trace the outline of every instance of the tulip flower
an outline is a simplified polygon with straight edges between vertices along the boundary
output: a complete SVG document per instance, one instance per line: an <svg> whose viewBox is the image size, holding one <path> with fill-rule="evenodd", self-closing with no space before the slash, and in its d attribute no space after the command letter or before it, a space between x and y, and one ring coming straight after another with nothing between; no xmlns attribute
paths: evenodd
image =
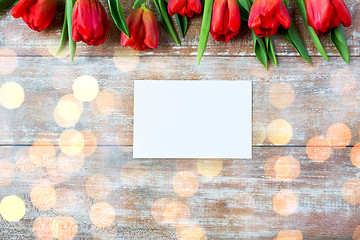
<svg viewBox="0 0 360 240"><path fill-rule="evenodd" d="M108 33L109 27L109 22L104 8L101 3L97 0L77 0L74 5L73 11L72 22L72 36L73 40L77 42L82 41L89 45L97 46L98 45L103 44L106 39Z"/></svg>
<svg viewBox="0 0 360 240"><path fill-rule="evenodd" d="M287 9L283 0L255 0L251 8L249 18L248 24L249 28L253 29L256 35L260 37L266 37L264 36L270 37L276 33L281 24L283 28L287 29L290 27L291 23L290 17L288 13Z"/></svg>
<svg viewBox="0 0 360 240"><path fill-rule="evenodd" d="M149 10L145 8L139 8L131 13L126 19L129 29L130 39L123 33L121 35L121 43L123 47L129 46L135 50L140 50L138 51L147 50L149 47L154 49L158 47L159 39L159 32L157 23L155 15Z"/></svg>
<svg viewBox="0 0 360 240"><path fill-rule="evenodd" d="M341 24L346 27L349 27L351 24L351 16L349 11L346 5L343 0L305 0L305 6L306 8L308 25L312 27L318 35L324 33L333 28L337 27Z"/></svg>
<svg viewBox="0 0 360 240"><path fill-rule="evenodd" d="M168 3L168 13L171 15L177 14L177 13L183 16L191 18L194 17L195 14L197 14L201 13L202 9L201 2L200 0L169 0Z"/></svg>
<svg viewBox="0 0 360 240"><path fill-rule="evenodd" d="M210 31L215 40L225 42L229 42L231 38L237 35L240 28L241 19L240 12L238 4L236 0L214 0L213 6L212 19L211 24Z"/></svg>
<svg viewBox="0 0 360 240"><path fill-rule="evenodd" d="M23 21L32 29L39 32L45 29L49 26L53 19L55 15L57 4L57 0L21 0L12 8L11 13L14 18L22 17Z"/></svg>

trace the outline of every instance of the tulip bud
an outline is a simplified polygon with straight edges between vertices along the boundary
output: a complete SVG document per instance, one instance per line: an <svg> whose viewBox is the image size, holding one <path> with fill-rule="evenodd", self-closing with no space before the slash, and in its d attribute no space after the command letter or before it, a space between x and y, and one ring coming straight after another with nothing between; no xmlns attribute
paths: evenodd
<svg viewBox="0 0 360 240"><path fill-rule="evenodd" d="M109 22L104 8L101 3L97 0L77 0L74 5L73 11L72 22L72 36L73 40L77 42L82 41L89 45L97 46L98 45L103 44L106 39L108 33L109 27Z"/></svg>
<svg viewBox="0 0 360 240"><path fill-rule="evenodd" d="M191 18L194 17L195 14L197 14L201 13L202 9L201 2L200 0L169 0L168 3L168 12L170 15L179 14L183 16Z"/></svg>
<svg viewBox="0 0 360 240"><path fill-rule="evenodd" d="M53 19L55 15L57 4L57 0L21 0L12 8L11 13L14 18L22 17L23 21L32 29L39 32L45 29L49 26Z"/></svg>
<svg viewBox="0 0 360 240"><path fill-rule="evenodd" d="M123 47L129 46L135 50L140 50L138 51L147 50L149 47L154 49L158 47L159 39L159 32L157 23L155 15L149 10L144 8L139 8L131 13L126 20L129 28L130 38L129 38L123 33L121 33L121 43Z"/></svg>
<svg viewBox="0 0 360 240"><path fill-rule="evenodd" d="M318 35L326 32L329 30L342 24L346 27L349 27L351 24L351 16L349 11L346 5L343 0L305 0L305 4L307 15L308 25L312 27Z"/></svg>
<svg viewBox="0 0 360 240"><path fill-rule="evenodd" d="M239 7L236 0L214 0L213 7L211 26L210 31L215 40L225 42L229 42L231 38L237 35L240 28L241 19Z"/></svg>
<svg viewBox="0 0 360 240"><path fill-rule="evenodd" d="M288 13L287 9L283 0L255 0L251 8L249 18L248 24L249 28L253 29L256 35L260 37L266 37L264 36L270 37L276 33L280 25L286 29L290 28L291 22L290 17Z"/></svg>

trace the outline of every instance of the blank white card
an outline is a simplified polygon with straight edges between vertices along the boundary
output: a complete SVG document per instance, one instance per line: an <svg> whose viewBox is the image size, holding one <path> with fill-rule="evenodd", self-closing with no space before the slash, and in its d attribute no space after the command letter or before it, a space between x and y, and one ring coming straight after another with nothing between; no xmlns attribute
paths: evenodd
<svg viewBox="0 0 360 240"><path fill-rule="evenodd" d="M136 80L135 84L134 103L134 121L133 158L252 158L252 131L251 127L252 121L252 86L251 81L162 81Z"/></svg>

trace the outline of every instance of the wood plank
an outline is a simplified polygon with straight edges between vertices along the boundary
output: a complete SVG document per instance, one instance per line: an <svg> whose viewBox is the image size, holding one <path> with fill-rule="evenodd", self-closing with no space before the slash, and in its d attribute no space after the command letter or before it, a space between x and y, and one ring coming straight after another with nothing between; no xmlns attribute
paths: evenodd
<svg viewBox="0 0 360 240"><path fill-rule="evenodd" d="M0 188L0 198L13 194L23 199L26 205L26 216L18 223L9 223L0 218L2 236L33 238L32 227L34 219L41 216L54 217L61 215L58 208L44 211L35 208L29 196L29 191L39 184L39 179L49 179L51 185L56 189L67 188L74 192L76 201L73 210L68 206L63 216L72 216L78 225L78 238L90 238L92 229L89 214L91 206L97 202L106 201L115 208L115 222L108 228L103 229L104 234L114 231L119 238L126 237L154 239L176 239L175 227L154 221L151 215L151 210L155 201L162 198L184 203L190 210L190 220L198 223L206 231L207 239L273 239L282 230L298 230L302 232L304 239L350 239L354 230L360 223L359 217L360 209L358 204L353 205L345 201L342 195L342 188L345 181L358 176L358 170L350 161L349 154L350 148L335 151L326 162L316 163L309 159L304 148L292 147L281 148L277 147L259 147L253 148L254 159L222 160L223 168L217 177L203 177L196 159L137 159L135 165L128 165L133 162L131 148L99 147L93 155L86 158L85 165L81 170L66 177L64 183L58 181L64 172L58 166L56 175L45 167L36 169L33 173L22 172L18 163L19 157L26 157L21 152L23 147L0 147L2 158L19 167L15 168L15 178L11 184ZM269 179L264 171L266 161L273 156L292 156L298 160L301 169L298 178L289 182ZM276 193L287 188L297 194L298 206L293 214L286 216L279 215L273 209L273 198ZM104 174L111 180L110 193L106 198L96 201L89 196L86 190L86 180L94 174ZM174 177L182 171L191 172L196 177L192 180L198 182L198 187L191 197L181 197L174 192ZM134 172L135 166L143 168L143 172ZM130 186L129 183L140 183L140 186ZM108 184L102 183L103 192ZM127 175L124 174L124 165L127 170Z"/></svg>
<svg viewBox="0 0 360 240"><path fill-rule="evenodd" d="M267 72L263 69L254 57L238 57L234 58L216 57L206 57L199 67L195 65L196 57L147 57L135 58L96 58L78 57L78 64L69 64L52 58L24 57L18 57L18 66L15 71L0 82L14 81L20 84L25 90L25 100L19 109L11 110L0 107L1 115L0 121L1 125L0 144L10 144L31 145L35 140L37 134L46 131L52 132L50 139L58 138L65 129L56 123L53 112L62 96L72 93L72 85L75 79L82 75L89 74L97 79L101 91L108 90L116 92L113 99L100 98L84 104L84 109L79 121L74 127L79 130L91 131L96 137L99 145L132 145L133 103L133 80L212 80L253 80L253 112L254 136L261 139L254 144L268 145L272 143L261 138L270 122L276 119L283 119L289 122L293 130L293 136L288 145L295 146L304 146L310 138L320 135L325 136L326 132L330 125L340 122L345 124L351 129L352 139L349 145L354 145L360 141L358 133L358 118L360 89L357 80L360 74L358 66L360 59L355 57L351 59L351 64L347 65L339 58L332 58L330 64L319 58L315 58L315 67L311 68L300 58L279 57L280 66L276 68L272 67ZM114 104L113 112L109 114L103 114L98 110L116 103L121 103L118 109ZM274 88L279 90L282 98L270 99L270 93ZM115 67L114 60L122 70L132 70L124 73ZM284 103L291 105L284 109L280 109ZM0 58L3 63L8 58ZM283 87L279 83L284 83L287 88ZM291 104L291 96L295 98ZM49 62L53 63L50 68Z"/></svg>
<svg viewBox="0 0 360 240"><path fill-rule="evenodd" d="M62 6L60 5L59 10L51 28L40 33L32 31L26 26L21 19L15 19L10 15L9 11L2 13L0 17L0 38L2 45L13 50L19 55L39 55L50 56L55 53L61 35L62 19ZM171 55L192 56L197 54L197 50L201 21L201 17L197 17L189 22L190 26L187 33L186 38L181 40L181 45L177 46L175 42L168 36L162 27L160 27L160 45L158 49L141 52L140 55L163 55L161 56ZM210 35L209 42L205 55L216 56L253 56L253 43L251 35L245 23L243 22L239 35L228 44L220 43L213 40ZM103 46L95 47L89 47L82 43L77 45L77 55L108 56L113 56L114 52L124 54L132 51L128 48L122 48L120 45L120 33L111 19L111 24L108 38ZM345 29L351 56L359 56L360 52L359 48L360 4L360 0L345 0L348 6L352 15L353 25L349 28ZM311 56L320 56L309 36L297 9L295 7L295 1L290 1L290 13L294 20L295 25L298 27L305 44ZM282 56L298 56L292 46L285 41L281 35L274 36L274 42L277 55ZM329 56L340 56L330 40L329 35L321 36L325 49ZM122 1L126 15L130 14L133 2L129 1ZM108 12L107 2L103 0L102 2ZM151 2L150 9L154 11L155 9ZM6 56L7 52L1 52L0 54Z"/></svg>

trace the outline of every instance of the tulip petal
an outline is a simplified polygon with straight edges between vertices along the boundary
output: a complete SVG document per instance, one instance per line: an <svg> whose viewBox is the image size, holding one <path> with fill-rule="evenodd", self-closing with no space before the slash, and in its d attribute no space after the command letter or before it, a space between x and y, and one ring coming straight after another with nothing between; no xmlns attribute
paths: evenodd
<svg viewBox="0 0 360 240"><path fill-rule="evenodd" d="M330 0L305 0L305 5L307 13L307 17L309 26L313 27L317 34L319 34L319 30L321 32L325 32L331 28L332 28L332 19L334 15L334 11L333 7L330 2Z"/></svg>
<svg viewBox="0 0 360 240"><path fill-rule="evenodd" d="M261 13L263 16L267 16L272 15L277 11L280 1L282 2L282 0L269 0L265 0Z"/></svg>
<svg viewBox="0 0 360 240"><path fill-rule="evenodd" d="M28 9L31 5L33 5L36 0L21 0L12 8L11 13L14 18L20 18Z"/></svg>
<svg viewBox="0 0 360 240"><path fill-rule="evenodd" d="M226 4L226 0L215 0L213 4L213 10L212 15L210 32L219 33L217 34L222 34L224 30L224 18L223 13L225 12Z"/></svg>
<svg viewBox="0 0 360 240"><path fill-rule="evenodd" d="M234 33L234 37L238 32L240 28L241 21L240 10L238 5L236 1L234 0L229 0L227 1L228 5L229 17L228 29L229 29Z"/></svg>
<svg viewBox="0 0 360 240"><path fill-rule="evenodd" d="M334 7L335 12L337 16L345 27L349 27L351 24L351 15L346 5L343 0L331 0L331 2Z"/></svg>
<svg viewBox="0 0 360 240"><path fill-rule="evenodd" d="M276 13L276 18L282 26L286 29L288 29L289 28L291 24L291 20L286 7L283 1L282 1L279 3L278 10Z"/></svg>
<svg viewBox="0 0 360 240"><path fill-rule="evenodd" d="M155 15L149 10L145 9L143 14L142 16L144 27L145 33L145 37L144 41L145 45L151 48L155 48L154 49L158 47L159 39L159 32L157 23Z"/></svg>
<svg viewBox="0 0 360 240"><path fill-rule="evenodd" d="M264 8L266 0L255 0L250 10L249 17L249 19L248 24L249 28L254 28L260 26L261 24L260 16L263 8Z"/></svg>
<svg viewBox="0 0 360 240"><path fill-rule="evenodd" d="M179 13L185 9L186 11L186 0L169 0L168 3L168 11L170 15L175 15L173 14ZM181 15L183 15L182 13Z"/></svg>
<svg viewBox="0 0 360 240"><path fill-rule="evenodd" d="M131 13L127 18L126 20L129 27L130 38L126 38L128 37L124 34L122 34L121 41L122 46L126 47L133 43L136 39L136 32L138 31L139 27L142 23L142 15L144 10L141 8L139 8Z"/></svg>
<svg viewBox="0 0 360 240"><path fill-rule="evenodd" d="M187 0L187 9L190 13L190 11L194 13L198 13L197 14L201 13L202 9L201 1L199 0Z"/></svg>

